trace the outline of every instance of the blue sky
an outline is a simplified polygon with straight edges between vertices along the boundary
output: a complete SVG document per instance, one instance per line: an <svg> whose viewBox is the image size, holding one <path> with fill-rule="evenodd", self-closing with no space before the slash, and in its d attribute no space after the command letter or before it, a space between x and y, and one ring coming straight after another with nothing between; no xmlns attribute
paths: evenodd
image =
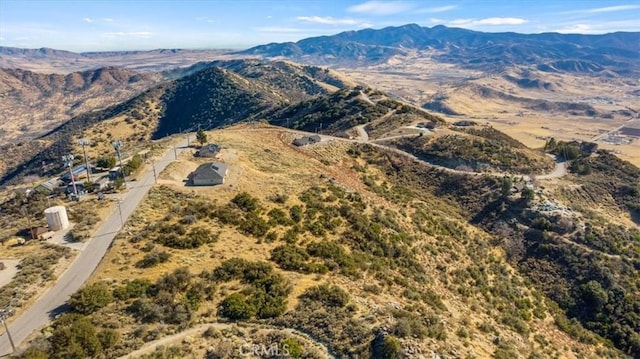
<svg viewBox="0 0 640 359"><path fill-rule="evenodd" d="M416 1L280 0L187 0L179 1L127 0L60 1L54 0L0 0L0 45L32 48L47 47L76 51L91 51L169 48L242 48L270 42L295 41L306 37L335 34L342 31L402 25L412 23L430 27L438 24L490 32L511 31L527 33L552 32L596 34L617 31L640 31L640 0L615 1L561 0L460 0Z"/></svg>

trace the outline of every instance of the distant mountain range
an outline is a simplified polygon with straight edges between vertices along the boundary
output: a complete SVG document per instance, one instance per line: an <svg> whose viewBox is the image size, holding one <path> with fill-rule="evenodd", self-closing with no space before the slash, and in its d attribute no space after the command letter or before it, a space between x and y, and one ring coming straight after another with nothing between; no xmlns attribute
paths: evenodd
<svg viewBox="0 0 640 359"><path fill-rule="evenodd" d="M245 55L258 55L268 58L283 57L302 62L318 64L372 64L384 62L395 56L402 56L418 51L431 55L437 61L485 70L498 70L510 65L535 65L542 71L583 72L600 72L608 69L620 74L637 73L640 67L640 32L619 32L601 35L590 35L547 33L538 34L500 33L488 33L456 28L449 28L441 25L430 28L412 24L396 27L387 27L379 30L369 29L343 32L332 36L323 36L304 39L297 42L275 43L259 46L240 52Z"/></svg>
<svg viewBox="0 0 640 359"><path fill-rule="evenodd" d="M103 67L123 67L137 71L150 72L165 71L180 67L189 66L198 62L209 61L223 57L228 54L229 50L197 50L175 49L161 49L145 51L123 51L89 52L77 53L68 51L49 48L29 49L0 46L0 68L16 68L43 73L67 73L91 70Z"/></svg>

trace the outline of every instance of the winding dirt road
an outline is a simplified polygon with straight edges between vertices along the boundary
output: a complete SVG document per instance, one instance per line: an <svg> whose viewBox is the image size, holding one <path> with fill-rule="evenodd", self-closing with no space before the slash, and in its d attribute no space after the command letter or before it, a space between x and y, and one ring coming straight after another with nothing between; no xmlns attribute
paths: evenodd
<svg viewBox="0 0 640 359"><path fill-rule="evenodd" d="M200 335L209 328L213 328L219 330L230 329L237 326L237 324L221 323L214 323L200 324L194 327L178 333L147 343L141 348L125 356L118 359L133 359L151 353L160 347L174 344L178 341L183 339L188 336ZM307 341L312 342L316 348L323 354L325 358L335 358L329 352L328 348L323 344L316 341L307 334L291 328L284 328L262 324L256 325L248 323L243 323L242 326L246 328L251 328L273 330L277 330L291 335L300 337ZM241 348L238 349L240 355Z"/></svg>

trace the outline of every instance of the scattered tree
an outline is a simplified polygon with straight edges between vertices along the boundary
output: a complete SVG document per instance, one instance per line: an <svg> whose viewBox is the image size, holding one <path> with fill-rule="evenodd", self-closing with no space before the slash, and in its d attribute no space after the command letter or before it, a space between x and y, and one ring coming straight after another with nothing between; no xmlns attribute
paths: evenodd
<svg viewBox="0 0 640 359"><path fill-rule="evenodd" d="M198 130L196 136L198 142L202 145L206 144L208 141L208 139L206 133L202 130Z"/></svg>
<svg viewBox="0 0 640 359"><path fill-rule="evenodd" d="M74 312L87 315L106 306L107 305L112 302L113 298L111 292L105 283L100 282L88 285L72 295L68 302Z"/></svg>
<svg viewBox="0 0 640 359"><path fill-rule="evenodd" d="M255 316L256 312L256 308L252 304L248 302L247 298L243 295L239 293L235 293L230 295L221 302L220 309L220 315L232 320L245 320Z"/></svg>
<svg viewBox="0 0 640 359"><path fill-rule="evenodd" d="M104 156L97 159L97 166L103 168L113 168L116 164L117 161L115 156Z"/></svg>

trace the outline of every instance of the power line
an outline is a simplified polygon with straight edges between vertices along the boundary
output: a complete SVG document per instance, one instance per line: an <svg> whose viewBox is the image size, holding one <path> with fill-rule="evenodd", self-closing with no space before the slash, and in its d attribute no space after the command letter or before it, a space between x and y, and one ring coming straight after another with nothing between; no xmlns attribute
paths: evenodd
<svg viewBox="0 0 640 359"><path fill-rule="evenodd" d="M91 181L91 173L89 165L88 160L87 154L85 146L90 144L91 143L87 140L83 138L84 139L79 139L77 143L82 146L83 150L85 163L87 174L87 178L90 183Z"/></svg>
<svg viewBox="0 0 640 359"><path fill-rule="evenodd" d="M78 193L72 168L74 159L74 157L71 153L67 155L63 155L62 158L64 165L69 167L69 173L73 188L74 194L78 199Z"/></svg>
<svg viewBox="0 0 640 359"><path fill-rule="evenodd" d="M11 309L0 309L0 320L3 324L12 349L12 353L15 353L16 350L15 345L8 326L5 320L13 314L13 310Z"/></svg>

